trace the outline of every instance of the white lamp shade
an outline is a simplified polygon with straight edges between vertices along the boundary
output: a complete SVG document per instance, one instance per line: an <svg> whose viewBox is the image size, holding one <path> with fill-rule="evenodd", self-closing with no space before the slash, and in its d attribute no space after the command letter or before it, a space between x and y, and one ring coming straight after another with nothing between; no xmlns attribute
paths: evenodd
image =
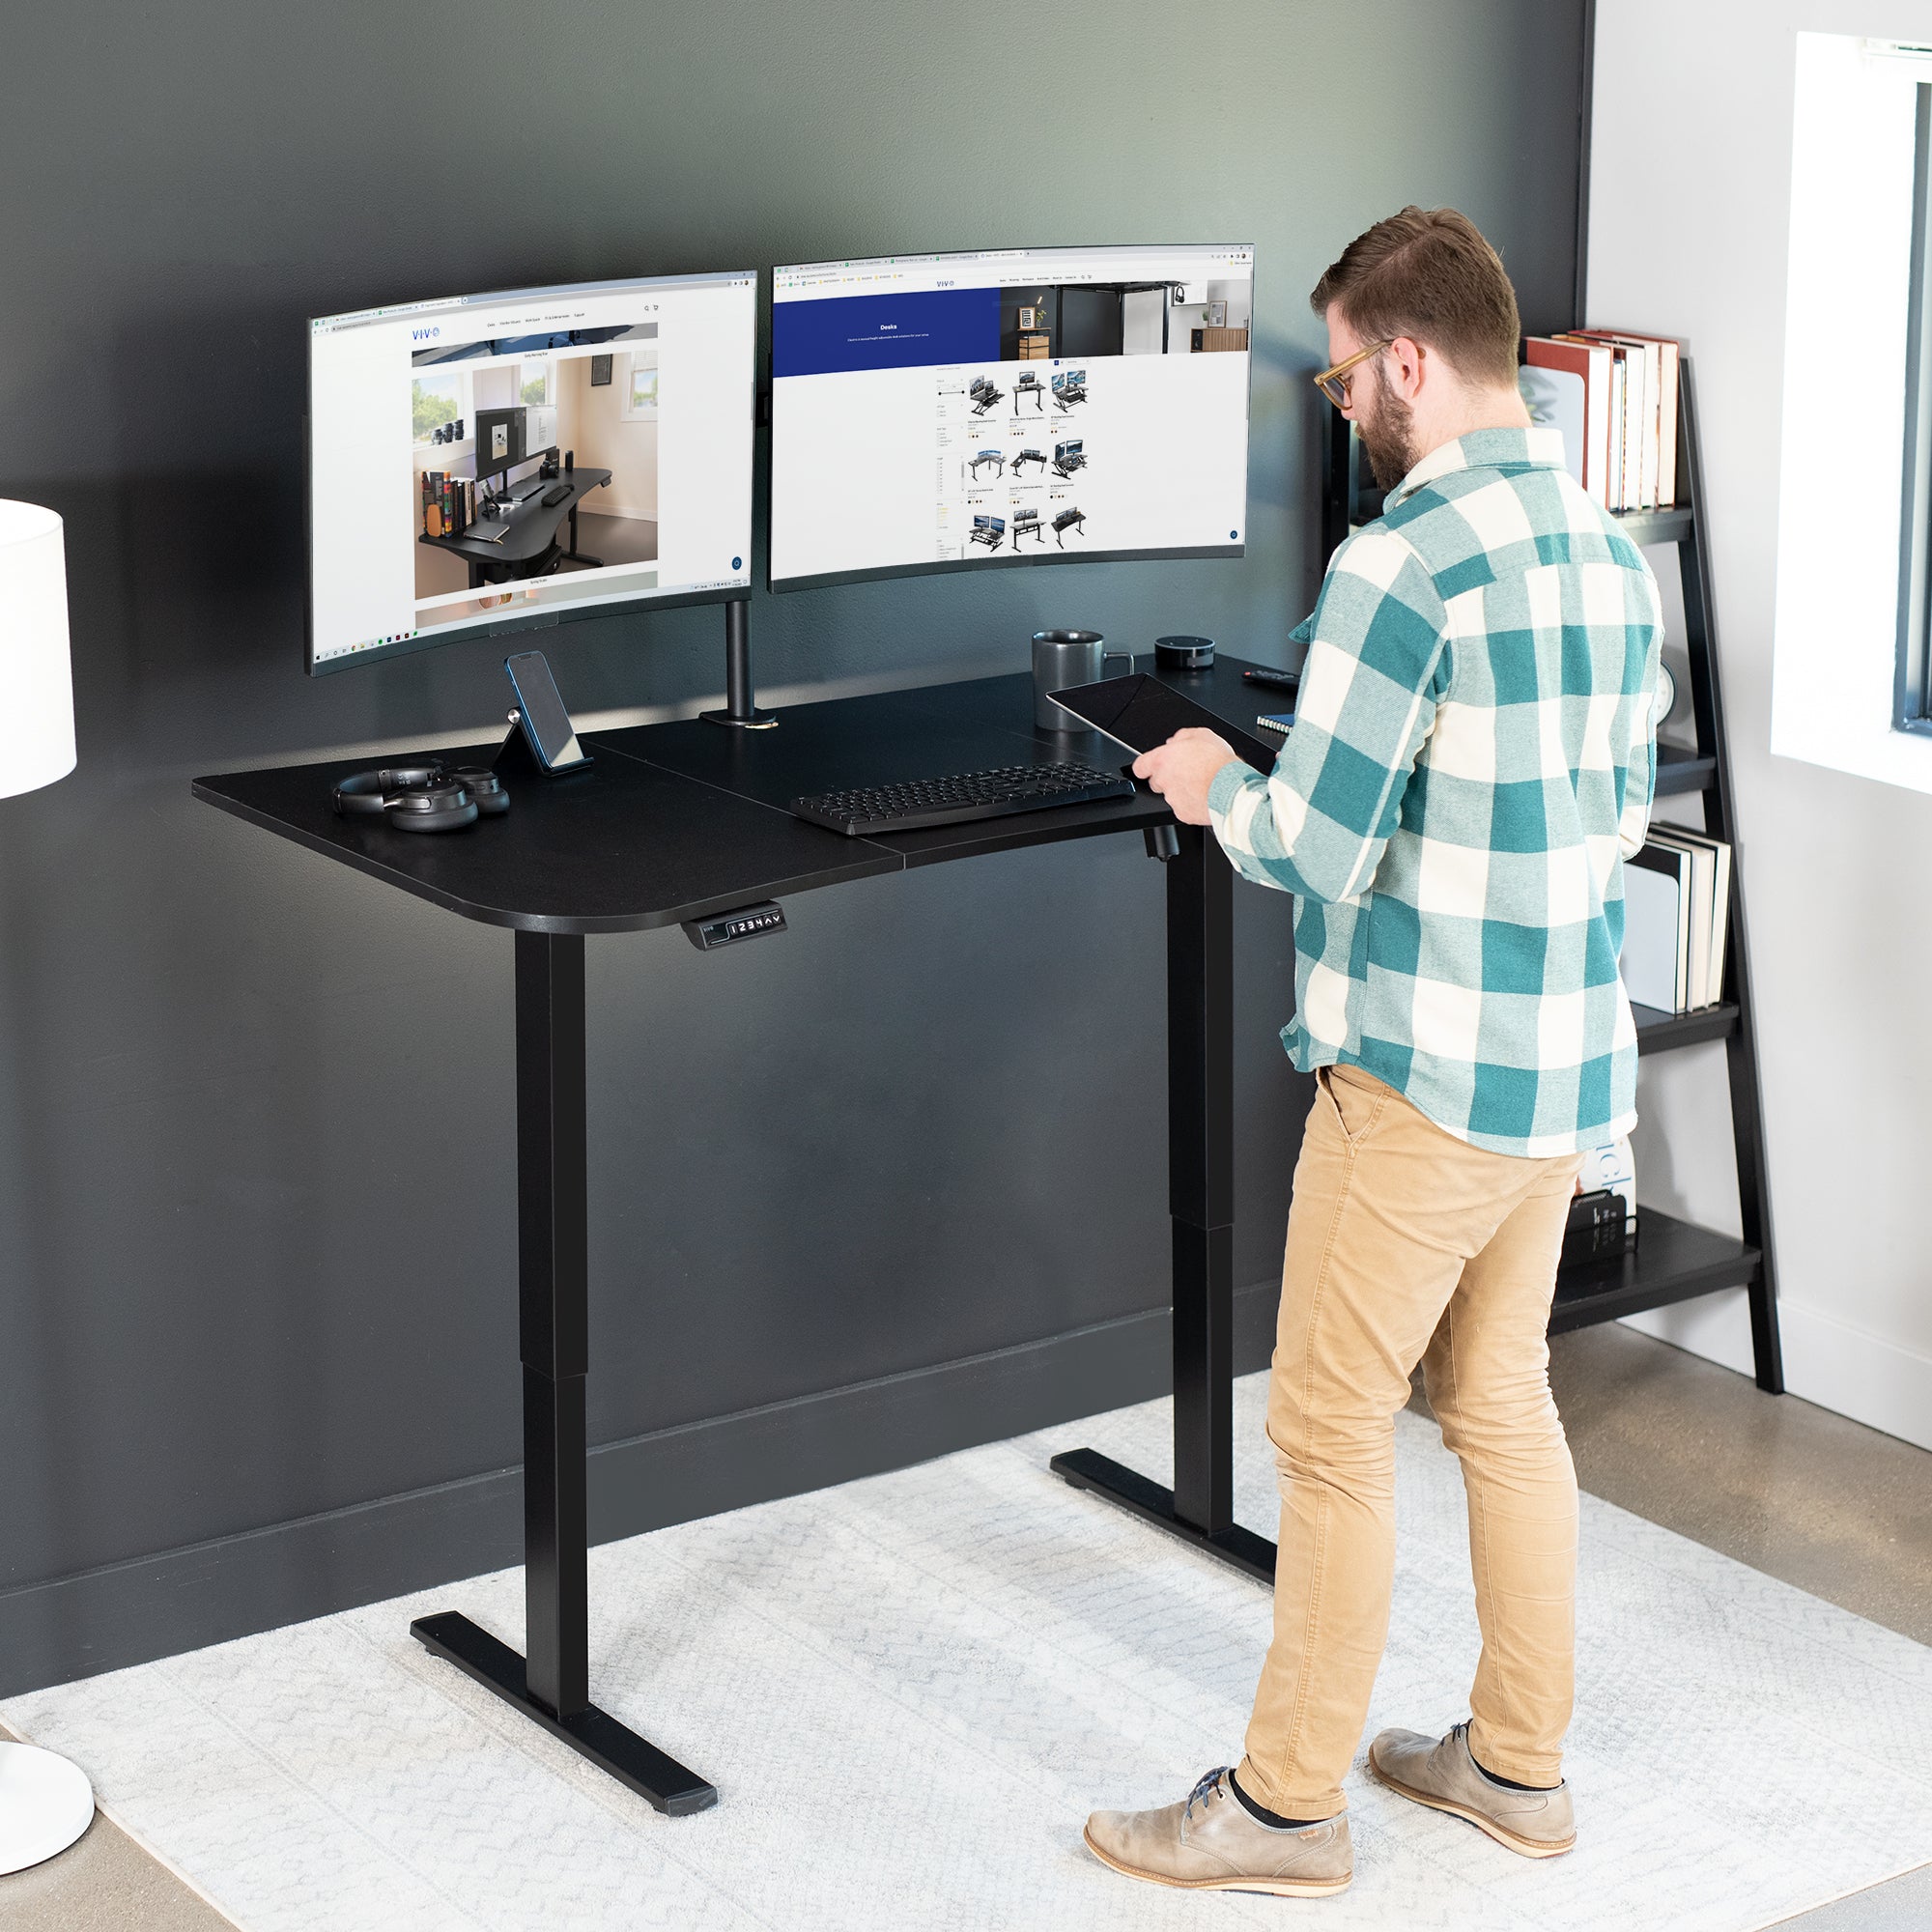
<svg viewBox="0 0 1932 1932"><path fill-rule="evenodd" d="M0 798L26 792L53 782L74 769L76 759L62 525L59 515L37 505L0 498Z"/></svg>

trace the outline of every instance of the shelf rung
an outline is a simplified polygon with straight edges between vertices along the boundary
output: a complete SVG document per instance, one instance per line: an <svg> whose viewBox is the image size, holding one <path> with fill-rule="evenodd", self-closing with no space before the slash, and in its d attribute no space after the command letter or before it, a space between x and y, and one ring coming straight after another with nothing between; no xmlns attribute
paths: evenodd
<svg viewBox="0 0 1932 1932"><path fill-rule="evenodd" d="M1624 1253L1559 1270L1548 1332L1562 1332L1729 1289L1748 1286L1756 1277L1761 1262L1760 1251L1734 1237L1707 1230L1654 1208L1639 1208L1637 1244Z"/></svg>
<svg viewBox="0 0 1932 1932"><path fill-rule="evenodd" d="M1639 1054L1727 1037L1736 1032L1739 1022L1739 1009L1734 1004L1721 1004L1678 1013L1668 1012L1633 1002L1632 1009L1636 1027Z"/></svg>

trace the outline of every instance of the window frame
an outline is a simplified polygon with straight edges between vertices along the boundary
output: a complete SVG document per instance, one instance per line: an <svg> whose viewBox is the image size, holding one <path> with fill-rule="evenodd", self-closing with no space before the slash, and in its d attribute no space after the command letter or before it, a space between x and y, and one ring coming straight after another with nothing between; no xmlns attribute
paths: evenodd
<svg viewBox="0 0 1932 1932"><path fill-rule="evenodd" d="M1907 346L1896 672L1894 686L1894 728L1932 737L1932 81L1918 85Z"/></svg>
<svg viewBox="0 0 1932 1932"><path fill-rule="evenodd" d="M658 379L661 367L656 353L651 351L647 361L644 351L626 355L622 385L619 391L619 419L626 422L656 421L659 413ZM651 397L645 402L638 402L636 391L638 375L648 368L653 378Z"/></svg>

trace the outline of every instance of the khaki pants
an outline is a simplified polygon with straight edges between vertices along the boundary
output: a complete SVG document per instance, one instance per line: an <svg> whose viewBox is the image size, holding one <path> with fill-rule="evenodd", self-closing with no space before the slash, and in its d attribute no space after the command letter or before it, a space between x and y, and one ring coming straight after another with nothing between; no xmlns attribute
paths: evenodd
<svg viewBox="0 0 1932 1932"><path fill-rule="evenodd" d="M1470 1747L1486 1770L1527 1784L1555 1784L1572 1704L1577 1493L1570 1454L1548 1387L1546 1332L1562 1233L1581 1156L1523 1158L1478 1150L1437 1128L1397 1093L1357 1067L1322 1068L1294 1178L1267 1421L1283 1490L1272 1635L1237 1776L1261 1804L1293 1819L1323 1819L1346 1807L1341 1783L1359 1744L1387 1631L1394 1564L1393 1418L1410 1397L1409 1375L1421 1359L1430 1402L1464 1475L1482 1652L1470 1698Z"/></svg>

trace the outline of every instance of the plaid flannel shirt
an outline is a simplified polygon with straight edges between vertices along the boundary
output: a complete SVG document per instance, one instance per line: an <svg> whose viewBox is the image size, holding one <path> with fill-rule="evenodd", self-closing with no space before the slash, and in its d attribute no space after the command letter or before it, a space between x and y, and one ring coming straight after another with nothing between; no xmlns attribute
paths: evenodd
<svg viewBox="0 0 1932 1932"><path fill-rule="evenodd" d="M1617 967L1623 933L1623 863L1645 838L1656 777L1652 704L1662 635L1656 582L1639 551L1568 474L1556 429L1480 430L1430 453L1388 497L1383 514L1335 552L1314 615L1295 634L1309 643L1291 733L1268 779L1237 760L1215 775L1208 800L1215 836L1245 878L1295 894L1296 1011L1282 1039L1300 1069L1347 1061L1380 1078L1456 1138L1507 1154L1548 1156L1602 1145L1634 1124L1635 1031Z"/></svg>

